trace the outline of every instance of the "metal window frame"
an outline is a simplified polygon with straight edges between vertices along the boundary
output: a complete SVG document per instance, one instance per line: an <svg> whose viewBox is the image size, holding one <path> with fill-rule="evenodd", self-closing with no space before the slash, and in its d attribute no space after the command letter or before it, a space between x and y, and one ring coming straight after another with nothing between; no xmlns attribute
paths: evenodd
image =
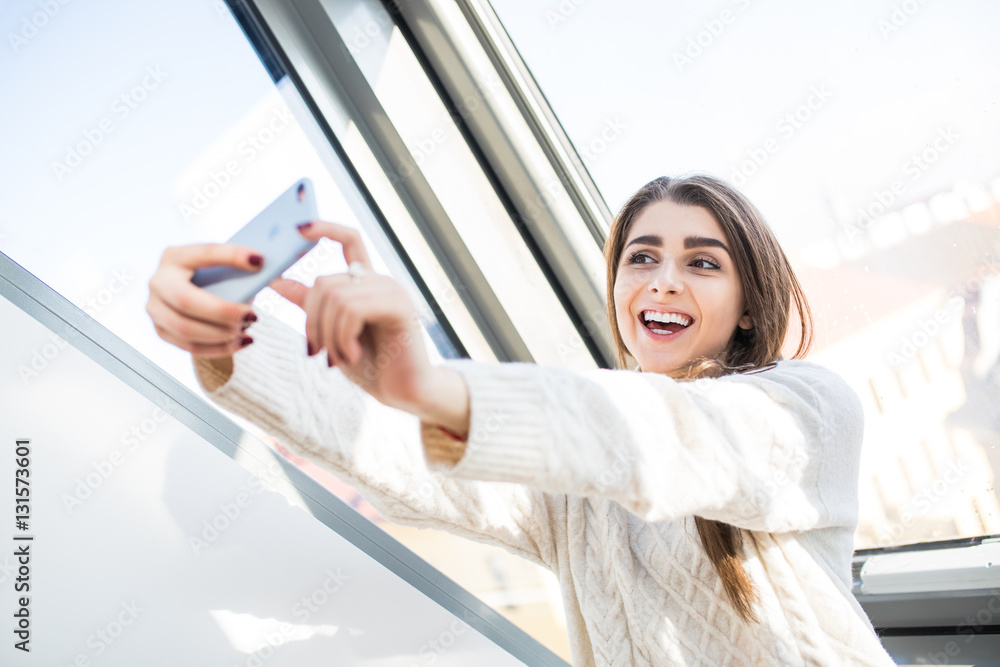
<svg viewBox="0 0 1000 667"><path fill-rule="evenodd" d="M864 564L873 557L903 561L916 552L947 550L965 550L1000 541L1000 535L986 535L975 537L857 550L853 559L854 596L864 610L886 649L897 659L911 661L940 653L948 658L958 654L946 652L952 648L961 653L962 661L971 664L994 664L989 661L1000 651L1000 577L995 588L971 588L957 577L953 587L943 590L869 594L864 591ZM981 618L984 610L989 618Z"/></svg>
<svg viewBox="0 0 1000 667"><path fill-rule="evenodd" d="M462 100L475 99L482 103L456 113L489 174L516 221L518 230L528 244L577 328L583 342L599 366L613 369L617 353L607 321L606 272L602 250L612 215L592 178L489 3L484 0L383 0L451 110L460 110Z"/></svg>
<svg viewBox="0 0 1000 667"><path fill-rule="evenodd" d="M399 168L411 162L410 152L388 117L319 0L231 0L231 4L245 6L247 17L255 22L269 49L281 60L300 93L316 111L316 119L334 144L337 140L325 117L344 114L355 126L428 246L498 361L534 361L528 348L420 170L402 175ZM305 84L304 71L316 85Z"/></svg>
<svg viewBox="0 0 1000 667"><path fill-rule="evenodd" d="M279 456L177 380L0 251L0 295L69 343L96 363L253 473L258 474L275 465L279 465L288 483L278 477L274 483L295 504L295 496L300 497L314 517L389 570L516 658L528 665L568 667L565 662L529 635L361 515L289 461Z"/></svg>

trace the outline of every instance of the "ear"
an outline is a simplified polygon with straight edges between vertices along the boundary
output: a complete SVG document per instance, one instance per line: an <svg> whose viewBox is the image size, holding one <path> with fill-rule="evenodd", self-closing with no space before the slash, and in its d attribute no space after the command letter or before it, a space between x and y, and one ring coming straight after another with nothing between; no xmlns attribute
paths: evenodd
<svg viewBox="0 0 1000 667"><path fill-rule="evenodd" d="M753 322L751 317L748 312L745 311L743 315L738 322L739 327L744 330L749 330L753 328Z"/></svg>

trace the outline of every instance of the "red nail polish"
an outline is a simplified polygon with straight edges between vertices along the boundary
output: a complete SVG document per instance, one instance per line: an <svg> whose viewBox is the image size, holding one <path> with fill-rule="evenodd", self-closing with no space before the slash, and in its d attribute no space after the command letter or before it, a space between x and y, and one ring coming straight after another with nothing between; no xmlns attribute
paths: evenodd
<svg viewBox="0 0 1000 667"><path fill-rule="evenodd" d="M307 341L307 352L308 356L312 356L315 352L311 344L311 342Z"/></svg>
<svg viewBox="0 0 1000 667"><path fill-rule="evenodd" d="M260 267L263 263L263 257L258 254L252 254L248 259L250 264L255 267Z"/></svg>
<svg viewBox="0 0 1000 667"><path fill-rule="evenodd" d="M311 227L313 223L311 222L304 222L299 224L298 223L297 228L301 231L305 231L311 228Z"/></svg>
<svg viewBox="0 0 1000 667"><path fill-rule="evenodd" d="M246 313L242 319L243 322L248 323L256 322L258 318L255 313L251 311L251 312Z"/></svg>
<svg viewBox="0 0 1000 667"><path fill-rule="evenodd" d="M328 363L328 367L333 367L334 363L333 365L332 359L329 353L328 352L327 359Z"/></svg>
<svg viewBox="0 0 1000 667"><path fill-rule="evenodd" d="M241 338L241 347L245 347L250 344L253 343L253 339L249 336L245 336Z"/></svg>

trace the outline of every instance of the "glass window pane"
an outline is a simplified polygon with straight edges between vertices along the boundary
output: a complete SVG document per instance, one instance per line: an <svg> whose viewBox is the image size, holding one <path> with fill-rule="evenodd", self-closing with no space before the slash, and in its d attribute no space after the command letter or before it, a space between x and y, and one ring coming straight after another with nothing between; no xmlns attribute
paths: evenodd
<svg viewBox="0 0 1000 667"><path fill-rule="evenodd" d="M274 80L223 2L135 3L101 0L93 3L64 5L24 43L0 53L0 73L9 89L31 103L3 105L0 112L5 127L24 129L10 134L0 166L0 250L199 395L189 355L159 339L145 310L149 281L166 246L224 241L295 181L307 175L316 186L320 217L360 228L377 271L390 274L411 288L427 330L427 349L435 359L458 356L455 346L416 289L341 162L287 76ZM376 524L498 608L548 620L563 609L553 576L498 549L432 531L418 531L389 524L356 492L328 472L290 454L276 440L238 417L234 420L286 456ZM324 242L288 273L308 284L316 275L344 271L338 243ZM52 380L31 366L35 353L45 356L47 341L15 356L23 388L36 389ZM267 289L254 301L299 329L304 326L304 313ZM8 4L9 15L31 21L39 5L25 0ZM520 255L520 274L539 273L528 255ZM554 643L568 651L565 633L551 623ZM423 268L434 259L426 252L415 262ZM406 243L407 252L417 252L416 244Z"/></svg>
<svg viewBox="0 0 1000 667"><path fill-rule="evenodd" d="M746 193L768 218L805 287L817 322L817 340L809 358L839 371L859 393L866 406L866 437L862 464L857 549L1000 532L1000 506L993 479L1000 468L1000 364L1000 311L1000 172L992 149L1000 139L1000 109L995 102L995 76L1000 60L992 28L1000 19L1000 7L984 0L942 4L844 2L813 6L735 1L710 3L586 2L539 5L527 0L493 0L492 4L613 210L642 184L658 176L705 172L727 179Z"/></svg>
<svg viewBox="0 0 1000 667"><path fill-rule="evenodd" d="M95 5L64 7L26 43L1 57L12 90L35 92L33 105L5 105L0 113L6 127L29 128L11 135L0 175L9 195L0 199L0 249L70 301L199 394L189 354L159 339L145 310L149 281L166 246L226 240L291 184L308 175L316 188L319 216L361 229L376 271L392 274L410 288L428 326L426 347L434 359L459 356L407 274L287 75L274 82L227 7L196 2L150 5L141 11L128 3L106 0ZM325 240L284 275L310 284L316 276L346 270L339 244ZM303 331L305 313L267 288L254 303ZM326 474L329 488L364 508L355 492ZM31 20L38 7L25 1L13 8ZM300 465L314 475L324 476L316 466L303 461ZM260 433L256 427L238 419L249 431ZM33 381L29 369L22 382Z"/></svg>
<svg viewBox="0 0 1000 667"><path fill-rule="evenodd" d="M479 631L475 614L457 615L443 606L445 595L428 595L415 586L413 554L387 552L385 543L332 526L350 526L347 507L299 486L288 474L291 468L244 431L238 441L224 425L205 423L152 385L132 377L119 359L99 363L82 351L103 344L59 323L61 336L0 295L0 321L4 322L4 344L0 349L0 472L25 508L8 505L8 549L0 559L0 575L8 592L3 609L12 616L27 608L22 634L0 648L0 663L7 665L266 665L270 667L330 664L407 667L433 654L436 664L460 667L471 663L513 666L524 664ZM27 387L20 380L20 367L40 349L46 365ZM30 659L13 646L24 640ZM3 278L0 284L5 295L15 291ZM26 587L14 595L14 578ZM44 308L30 301L36 318Z"/></svg>
<svg viewBox="0 0 1000 667"><path fill-rule="evenodd" d="M403 178L418 170L424 176L529 349L535 362L585 370L597 367L591 356L577 352L586 349L575 327L501 201L495 189L460 131L457 119L483 101L476 99L462 100L454 112L444 105L395 22L395 17L376 0L365 0L357 2L326 2L322 3L399 136L403 139L411 155L409 163L399 167Z"/></svg>
<svg viewBox="0 0 1000 667"><path fill-rule="evenodd" d="M166 246L224 241L295 181L308 175L315 185L320 217L361 229L377 270L409 283L387 242L369 219L340 162L323 137L287 76L274 83L227 8L193 2L136 9L126 3L107 1L88 8L65 7L30 41L2 59L11 89L35 92L33 105L5 105L1 113L6 126L30 129L12 134L0 172L9 193L0 204L0 249L144 354L196 390L189 355L160 341L145 311L149 280ZM346 270L338 244L325 240L288 274L309 284L316 275ZM304 327L303 312L267 288L255 301L297 327ZM431 354L458 356L430 314L424 319L433 329ZM26 2L14 7L30 17L37 7ZM183 45L175 37L186 34Z"/></svg>

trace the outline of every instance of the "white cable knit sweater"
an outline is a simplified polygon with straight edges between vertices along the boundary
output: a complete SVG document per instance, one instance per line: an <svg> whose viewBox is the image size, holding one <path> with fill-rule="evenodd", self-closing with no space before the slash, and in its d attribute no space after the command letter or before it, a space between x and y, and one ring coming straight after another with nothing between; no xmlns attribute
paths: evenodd
<svg viewBox="0 0 1000 667"><path fill-rule="evenodd" d="M289 449L326 467L357 488L386 518L403 524L444 529L471 539L496 544L552 570L561 582L574 666L697 665L893 665L851 591L850 566L857 515L857 486L863 415L858 397L838 375L816 364L791 359L760 373L681 383L659 374L604 370L582 373L525 363L444 362L465 377L471 393L471 431L464 459L449 469L425 464L422 437L436 437L415 416L382 405L326 364L325 355L307 358L304 336L259 310L259 321L249 330L256 342L235 354L232 376L218 375L210 364L194 364L212 400L279 438ZM749 529L744 565L760 594L757 625L740 621L699 541L694 514Z"/></svg>

